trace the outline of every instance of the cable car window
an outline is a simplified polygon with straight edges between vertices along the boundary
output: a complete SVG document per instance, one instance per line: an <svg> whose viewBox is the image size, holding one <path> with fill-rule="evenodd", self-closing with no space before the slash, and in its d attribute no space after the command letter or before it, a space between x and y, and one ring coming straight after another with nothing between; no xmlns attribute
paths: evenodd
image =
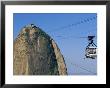
<svg viewBox="0 0 110 88"><path fill-rule="evenodd" d="M96 48L86 48L86 53L89 54L96 54Z"/></svg>

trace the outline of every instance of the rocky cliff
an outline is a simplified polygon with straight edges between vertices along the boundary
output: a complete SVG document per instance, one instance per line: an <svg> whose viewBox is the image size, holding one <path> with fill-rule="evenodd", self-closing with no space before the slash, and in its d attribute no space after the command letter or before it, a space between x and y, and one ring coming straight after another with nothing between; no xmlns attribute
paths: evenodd
<svg viewBox="0 0 110 88"><path fill-rule="evenodd" d="M13 71L14 75L67 75L67 71L64 59L60 51L60 50L54 40L47 34L38 27L34 26L36 25L30 24L32 25L28 25L23 28L17 37L14 41L14 54L13 67Z"/></svg>

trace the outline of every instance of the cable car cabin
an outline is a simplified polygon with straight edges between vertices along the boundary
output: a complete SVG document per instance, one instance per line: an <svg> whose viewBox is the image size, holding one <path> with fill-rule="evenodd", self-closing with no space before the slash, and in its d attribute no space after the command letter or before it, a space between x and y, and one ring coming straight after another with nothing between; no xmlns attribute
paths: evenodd
<svg viewBox="0 0 110 88"><path fill-rule="evenodd" d="M90 47L86 48L86 49L85 53L86 52L85 56L87 57L85 58L90 58L95 59L97 56L97 48L95 47Z"/></svg>

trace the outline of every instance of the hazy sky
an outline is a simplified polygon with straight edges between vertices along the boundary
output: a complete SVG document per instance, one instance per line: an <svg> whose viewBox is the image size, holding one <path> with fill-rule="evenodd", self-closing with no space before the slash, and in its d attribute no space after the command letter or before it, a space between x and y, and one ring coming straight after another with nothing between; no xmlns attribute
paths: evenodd
<svg viewBox="0 0 110 88"><path fill-rule="evenodd" d="M30 13L14 13L13 17L14 21L14 39L16 38L20 31L25 25L30 24L34 24L39 27L52 37L56 42L57 43L59 48L60 48L62 54L63 54L66 64L69 76L70 75L78 75L76 74L85 75L92 75L97 73L97 59L82 59L85 58L85 47L87 46L88 42L86 38L79 38L82 37L86 37L89 35L93 35L97 36L97 14L95 13ZM95 44L97 39L98 38L95 38Z"/></svg>

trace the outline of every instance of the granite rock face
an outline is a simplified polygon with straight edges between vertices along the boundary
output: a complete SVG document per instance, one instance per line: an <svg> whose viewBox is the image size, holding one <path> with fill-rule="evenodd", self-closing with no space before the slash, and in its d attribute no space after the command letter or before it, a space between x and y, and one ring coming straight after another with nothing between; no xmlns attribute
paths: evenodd
<svg viewBox="0 0 110 88"><path fill-rule="evenodd" d="M23 28L17 37L14 41L14 51L13 70L13 74L16 75L67 75L67 71L65 63L63 56L60 51L60 50L54 40L47 34L38 27L34 26L36 25L30 24L32 25L28 25Z"/></svg>

